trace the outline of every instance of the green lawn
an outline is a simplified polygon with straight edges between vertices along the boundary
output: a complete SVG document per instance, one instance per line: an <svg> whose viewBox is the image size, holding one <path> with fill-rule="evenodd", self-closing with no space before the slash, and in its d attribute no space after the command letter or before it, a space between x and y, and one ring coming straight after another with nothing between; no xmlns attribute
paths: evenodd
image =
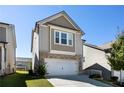
<svg viewBox="0 0 124 93"><path fill-rule="evenodd" d="M2 77L0 77L0 87L52 87L53 85L47 81L47 79L41 77L35 76L30 76L29 77L28 72L24 71L18 71L14 74L9 75Z"/></svg>

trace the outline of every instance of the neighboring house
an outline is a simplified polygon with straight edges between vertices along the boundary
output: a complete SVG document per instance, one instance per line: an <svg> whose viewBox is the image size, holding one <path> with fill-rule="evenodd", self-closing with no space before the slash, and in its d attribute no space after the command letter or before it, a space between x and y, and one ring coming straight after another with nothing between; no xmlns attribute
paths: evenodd
<svg viewBox="0 0 124 93"><path fill-rule="evenodd" d="M0 22L0 75L9 74L15 72L16 68L15 69L16 54L16 42L15 29L14 25L6 23Z"/></svg>
<svg viewBox="0 0 124 93"><path fill-rule="evenodd" d="M110 48L111 50L111 46L114 42L114 41L110 41L110 42L105 43L99 46L100 47L105 50L106 53L109 53Z"/></svg>
<svg viewBox="0 0 124 93"><path fill-rule="evenodd" d="M101 48L97 46L90 44L84 43L83 46L83 53L84 59L83 68L85 72L85 73L89 74L101 72L102 75L104 79L110 79L111 75L111 68L108 63L108 61L106 57L106 53L105 53L104 49Z"/></svg>
<svg viewBox="0 0 124 93"><path fill-rule="evenodd" d="M74 21L70 18L66 12L63 11L44 19L37 22L36 22L34 30L32 32L32 42L31 46L32 58L32 68L34 72L36 71L39 65L42 65L42 63L46 63L47 75L51 76L58 75L76 75L81 73L85 73L89 74L97 72L101 74L102 75L104 79L110 79L111 75L111 68L108 63L108 61L106 58L106 51L110 49L107 48L111 48L108 44L100 46L100 47L90 44L85 43L85 40L82 40L81 38L84 34L84 33Z"/></svg>
<svg viewBox="0 0 124 93"><path fill-rule="evenodd" d="M84 35L84 33L74 21L70 18L66 12L63 11L56 14L44 19L37 22L36 23L34 30L32 32L32 43L31 47L32 57L32 69L35 71L40 64L45 63L46 65L47 71L47 75L75 75L80 73L81 71L82 73L82 64L83 52L82 47L83 43L81 39L82 35Z"/></svg>
<svg viewBox="0 0 124 93"><path fill-rule="evenodd" d="M31 58L17 57L16 60L16 70L31 70L32 68L32 59Z"/></svg>

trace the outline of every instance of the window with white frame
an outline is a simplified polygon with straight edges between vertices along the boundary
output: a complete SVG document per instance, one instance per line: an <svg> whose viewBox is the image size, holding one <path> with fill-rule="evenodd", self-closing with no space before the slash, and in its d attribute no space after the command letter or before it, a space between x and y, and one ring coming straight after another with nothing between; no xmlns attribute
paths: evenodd
<svg viewBox="0 0 124 93"><path fill-rule="evenodd" d="M61 33L61 44L67 44L67 33Z"/></svg>
<svg viewBox="0 0 124 93"><path fill-rule="evenodd" d="M55 42L58 43L59 43L59 32L55 32Z"/></svg>
<svg viewBox="0 0 124 93"><path fill-rule="evenodd" d="M68 44L71 45L73 44L73 35L74 34L70 33L68 35Z"/></svg>
<svg viewBox="0 0 124 93"><path fill-rule="evenodd" d="M54 33L55 39L54 37L55 41L54 39L55 42L53 43L64 45L72 46L73 44L73 34L71 33L59 31L55 31L55 35Z"/></svg>

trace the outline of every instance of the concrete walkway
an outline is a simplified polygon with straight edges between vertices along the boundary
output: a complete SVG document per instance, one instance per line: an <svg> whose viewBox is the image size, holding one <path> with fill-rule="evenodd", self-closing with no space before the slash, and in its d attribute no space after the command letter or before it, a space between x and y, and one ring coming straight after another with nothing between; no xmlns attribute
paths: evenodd
<svg viewBox="0 0 124 93"><path fill-rule="evenodd" d="M58 87L113 87L113 86L103 83L99 81L98 81L88 78L88 76L84 75L75 75L73 76L64 76L52 77L48 77L48 80L53 86Z"/></svg>

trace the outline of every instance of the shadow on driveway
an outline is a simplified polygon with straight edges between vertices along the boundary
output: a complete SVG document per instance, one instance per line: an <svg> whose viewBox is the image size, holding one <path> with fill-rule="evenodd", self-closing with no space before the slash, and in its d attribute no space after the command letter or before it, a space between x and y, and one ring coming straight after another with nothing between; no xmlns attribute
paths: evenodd
<svg viewBox="0 0 124 93"><path fill-rule="evenodd" d="M58 80L60 79L60 84L62 82L63 83L63 81L61 81L61 78L63 80L64 79L64 80L72 80L70 81L71 84L71 81L77 81L80 82L80 85L82 83L82 87L83 87L83 84L85 86L86 83L90 84L90 85L95 86L97 87L98 86L98 87L114 87L105 83L95 80L89 78L89 79L87 75L72 75L72 76L50 76L46 78L52 83L56 82L59 83L59 81ZM57 81L54 81L54 79L57 79ZM52 82L50 80L54 81L54 82ZM65 82L65 85L66 85L66 82ZM72 84L75 84L75 83L72 83ZM52 79L53 79L53 80ZM53 85L54 85L54 84ZM88 87L88 86L87 86ZM90 86L89 87L90 87Z"/></svg>

